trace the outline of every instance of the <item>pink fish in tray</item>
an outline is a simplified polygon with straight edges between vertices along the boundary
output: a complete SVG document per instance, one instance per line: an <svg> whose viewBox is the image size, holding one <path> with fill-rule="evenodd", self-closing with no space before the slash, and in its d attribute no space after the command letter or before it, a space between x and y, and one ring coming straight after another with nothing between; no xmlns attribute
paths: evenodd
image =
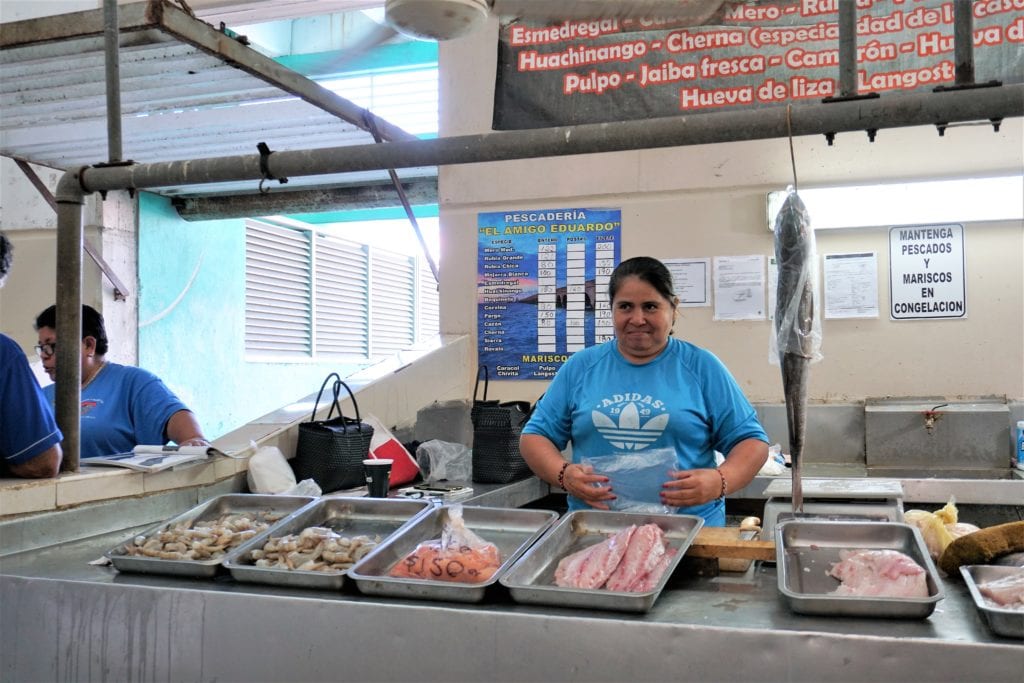
<svg viewBox="0 0 1024 683"><path fill-rule="evenodd" d="M613 591L632 592L644 592L654 589L676 551L669 547L663 530L654 523L641 526L631 525L602 541L563 558L555 570L555 584L564 588L604 589Z"/></svg>
<svg viewBox="0 0 1024 683"><path fill-rule="evenodd" d="M1024 573L1011 575L978 584L977 587L982 595L998 608L1024 611Z"/></svg>
<svg viewBox="0 0 1024 683"><path fill-rule="evenodd" d="M927 598L929 594L926 571L911 558L905 554L895 550L883 549L863 550L844 550L840 552L840 562L834 564L827 574L840 580L842 584L832 593L836 595L868 597L911 598Z"/></svg>

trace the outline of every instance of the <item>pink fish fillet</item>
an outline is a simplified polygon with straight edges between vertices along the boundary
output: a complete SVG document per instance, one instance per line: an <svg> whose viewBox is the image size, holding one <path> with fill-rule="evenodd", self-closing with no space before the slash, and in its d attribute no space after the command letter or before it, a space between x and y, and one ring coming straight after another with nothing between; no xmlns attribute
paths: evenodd
<svg viewBox="0 0 1024 683"><path fill-rule="evenodd" d="M927 575L924 569L908 556L895 550L880 549L878 550L845 550L840 552L840 562L834 564L828 574L840 580L842 584L832 593L838 595L869 597L920 598L928 597Z"/></svg>
<svg viewBox="0 0 1024 683"><path fill-rule="evenodd" d="M981 594L989 599L998 606L1011 609L1024 609L1024 572L1017 574L1013 574L994 580L978 584L978 588Z"/></svg>
<svg viewBox="0 0 1024 683"><path fill-rule="evenodd" d="M604 585L621 560L637 527L632 524L603 541L563 558L559 563L555 572L555 584L561 587L595 589Z"/></svg>
<svg viewBox="0 0 1024 683"><path fill-rule="evenodd" d="M674 548L669 547L661 557L658 562L647 575L641 577L626 590L632 592L647 592L653 590L660 580L672 559L679 552Z"/></svg>
<svg viewBox="0 0 1024 683"><path fill-rule="evenodd" d="M607 590L616 591L628 591L632 585L650 573L665 554L664 539L664 532L655 524L645 524L637 529L630 539L629 544L621 561L609 577L605 586Z"/></svg>

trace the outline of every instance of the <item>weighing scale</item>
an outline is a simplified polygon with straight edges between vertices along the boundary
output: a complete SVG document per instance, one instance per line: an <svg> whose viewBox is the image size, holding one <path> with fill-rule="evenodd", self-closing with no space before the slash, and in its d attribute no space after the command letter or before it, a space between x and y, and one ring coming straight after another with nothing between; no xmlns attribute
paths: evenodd
<svg viewBox="0 0 1024 683"><path fill-rule="evenodd" d="M765 505L763 531L765 539L775 539L775 524L792 519L842 520L903 522L903 486L896 480L848 478L840 479L803 479L803 511L798 514L793 513L792 494L792 479L785 478L772 481L764 490L768 498Z"/></svg>

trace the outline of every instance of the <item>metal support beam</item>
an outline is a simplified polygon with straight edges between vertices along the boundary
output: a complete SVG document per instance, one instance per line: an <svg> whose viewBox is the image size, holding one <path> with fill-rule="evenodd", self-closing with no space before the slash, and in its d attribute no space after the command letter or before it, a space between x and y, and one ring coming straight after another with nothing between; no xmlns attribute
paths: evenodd
<svg viewBox="0 0 1024 683"><path fill-rule="evenodd" d="M82 276L83 227L82 214L84 198L78 173L68 172L59 181L56 194L57 210L57 271L61 276L57 278L56 295L57 372L55 394L55 416L64 438L62 444L63 453L62 470L75 471L79 470L80 448L81 356L82 304Z"/></svg>
<svg viewBox="0 0 1024 683"><path fill-rule="evenodd" d="M858 95L857 74L857 42L856 25L857 7L855 2L839 2L838 13L839 44L838 48L840 76L839 80L841 97L852 97Z"/></svg>
<svg viewBox="0 0 1024 683"><path fill-rule="evenodd" d="M369 130L364 122L367 115L371 118L384 139L391 141L400 140L416 140L415 136L301 75L275 62L235 39L192 17L164 0L150 0L146 15L170 34L210 54L223 58L226 62L364 130Z"/></svg>
<svg viewBox="0 0 1024 683"><path fill-rule="evenodd" d="M352 210L396 207L394 186L378 185L295 191L278 191L265 194L253 194L172 199L172 204L185 221L199 221L296 213L318 213L343 210ZM411 205L434 204L438 203L437 178L406 179L400 184Z"/></svg>
<svg viewBox="0 0 1024 683"><path fill-rule="evenodd" d="M96 248L87 240L83 238L84 249L111 283L113 287L113 295L115 300L125 300L130 293L111 267L102 257ZM58 213L58 205L56 200L45 184L28 163L20 159L14 159L15 163L38 192L54 211Z"/></svg>
<svg viewBox="0 0 1024 683"><path fill-rule="evenodd" d="M108 163L119 163L122 159L121 100L120 96L119 37L117 0L104 0L105 85L106 89L108 144Z"/></svg>
<svg viewBox="0 0 1024 683"><path fill-rule="evenodd" d="M960 122L995 121L1024 115L1024 84L1010 84L981 90L914 93L803 106L712 113L621 122L490 133L406 142L276 152L268 158L269 172L275 177L296 177L360 171L498 161L787 137L791 128L793 136L811 135ZM259 179L263 177L258 154L138 165L126 167L87 168L80 173L85 192Z"/></svg>
<svg viewBox="0 0 1024 683"><path fill-rule="evenodd" d="M974 84L975 80L973 34L973 23L972 4L971 0L954 0L954 47L955 69L955 84L959 86Z"/></svg>

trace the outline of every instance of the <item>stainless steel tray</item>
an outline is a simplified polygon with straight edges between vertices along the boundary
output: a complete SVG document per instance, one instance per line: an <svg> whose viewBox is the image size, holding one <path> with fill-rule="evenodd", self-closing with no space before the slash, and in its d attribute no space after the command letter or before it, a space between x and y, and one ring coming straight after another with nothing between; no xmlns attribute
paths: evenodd
<svg viewBox="0 0 1024 683"><path fill-rule="evenodd" d="M382 542L434 507L434 503L428 500L354 497L331 497L322 499L241 545L227 555L222 563L236 580L243 582L274 584L298 587L336 590L341 588L349 571L312 571L257 567L252 558L252 551L263 547L270 538L298 533L311 526L327 527L344 536L367 535L380 536Z"/></svg>
<svg viewBox="0 0 1024 683"><path fill-rule="evenodd" d="M1009 576L1024 574L1024 568L1016 567L989 565L968 565L960 567L960 571L970 592L976 606L992 631L997 634L1008 637L1024 639L1024 611L1002 608L985 598L977 585Z"/></svg>
<svg viewBox="0 0 1024 683"><path fill-rule="evenodd" d="M554 511L479 507L462 507L463 519L467 528L485 540L496 545L501 553L502 565L488 581L473 584L391 577L388 573L392 566L413 551L419 543L440 538L451 504L433 509L382 544L350 570L349 574L361 592L369 595L464 602L482 602L488 587L495 584L508 567L552 525L558 516Z"/></svg>
<svg viewBox="0 0 1024 683"><path fill-rule="evenodd" d="M792 611L804 614L842 616L908 618L926 618L933 612L938 601L945 597L935 568L918 529L903 523L793 520L781 523L776 528L776 548L778 589ZM840 585L838 580L826 574L840 559L840 551L850 549L890 549L906 554L925 570L929 596L925 598L862 597L830 594Z"/></svg>
<svg viewBox="0 0 1024 683"><path fill-rule="evenodd" d="M161 574L170 574L197 577L214 577L227 553L208 560L165 559L125 554L125 548L138 537L148 538L169 528L182 524L190 526L200 521L212 520L227 514L244 513L251 514L261 519L270 516L274 518L271 522L271 527L286 520L288 516L314 503L317 498L305 496L286 496L251 494L226 494L207 501L169 520L156 525L112 548L104 554L119 571Z"/></svg>
<svg viewBox="0 0 1024 683"><path fill-rule="evenodd" d="M693 541L704 522L703 518L691 515L630 513L595 510L583 510L570 513L562 518L545 536L519 559L499 581L508 588L513 599L518 602L566 607L577 607L636 612L645 612L651 609L676 567ZM592 589L563 588L554 584L554 574L559 561L566 556L599 542L633 524L640 526L649 523L657 524L665 533L671 547L677 551L657 585L651 591L634 593Z"/></svg>

